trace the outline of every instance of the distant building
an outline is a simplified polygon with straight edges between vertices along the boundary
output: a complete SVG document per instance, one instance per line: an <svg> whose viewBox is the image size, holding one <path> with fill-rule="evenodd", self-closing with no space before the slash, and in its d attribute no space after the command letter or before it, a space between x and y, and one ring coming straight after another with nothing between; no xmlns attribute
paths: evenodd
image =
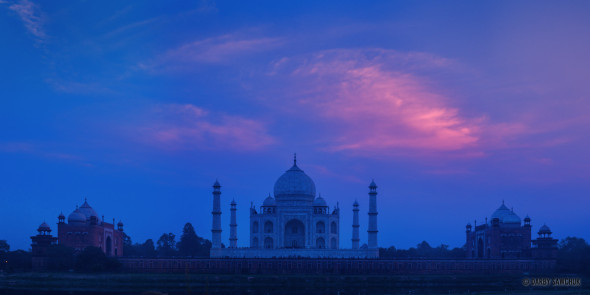
<svg viewBox="0 0 590 295"><path fill-rule="evenodd" d="M48 247L57 243L57 237L53 237L51 234L51 228L47 223L43 222L37 229L38 235L30 237L32 241L31 245L32 257L40 257L45 256Z"/></svg>
<svg viewBox="0 0 590 295"><path fill-rule="evenodd" d="M220 184L216 181L213 187L213 209L212 242L211 257L331 257L335 258L356 257L361 258L378 257L377 232L377 224L376 185L373 181L369 187L369 218L368 245L359 246L358 202L353 203L353 236L351 240L352 247L348 249L340 249L340 209L338 205L330 209L325 199L320 196L316 197L316 190L314 181L298 167L295 157L293 166L282 175L274 184L274 198L269 195L264 201L258 211L253 204L250 208L250 228L249 247L243 248L237 248L237 239L236 204L233 200L230 205L230 239L228 248L221 248L221 227Z"/></svg>
<svg viewBox="0 0 590 295"><path fill-rule="evenodd" d="M544 224L538 231L538 238L532 241L532 254L533 258L542 259L548 259L555 258L557 254L557 244L558 240L551 237L552 232L548 226Z"/></svg>
<svg viewBox="0 0 590 295"><path fill-rule="evenodd" d="M470 223L466 225L466 253L468 258L475 259L521 259L536 258L551 259L555 258L557 247L557 240L550 237L551 232L545 224L539 232L539 238L536 240L531 240L531 217L525 216L523 225L519 216L502 202L502 205L492 214L490 219L486 218L486 223L479 225L475 224L473 229Z"/></svg>
<svg viewBox="0 0 590 295"><path fill-rule="evenodd" d="M88 204L86 199L82 206L76 208L68 217L66 222L65 217L62 212L58 217L58 243L73 248L77 251L81 251L87 247L91 246L100 248L107 256L123 256L123 224L120 220L116 229L114 224L115 220L113 218L113 223L104 222L104 217L99 220L97 212Z"/></svg>

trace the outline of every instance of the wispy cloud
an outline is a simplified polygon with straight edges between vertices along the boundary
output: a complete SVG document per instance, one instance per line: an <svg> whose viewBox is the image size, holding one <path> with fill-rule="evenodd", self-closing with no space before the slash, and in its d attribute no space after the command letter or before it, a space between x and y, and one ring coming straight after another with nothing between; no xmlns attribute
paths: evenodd
<svg viewBox="0 0 590 295"><path fill-rule="evenodd" d="M151 24L158 21L161 17L155 17L153 18L152 18L124 25L110 32L107 33L102 37L107 38L111 38L115 36L131 30Z"/></svg>
<svg viewBox="0 0 590 295"><path fill-rule="evenodd" d="M459 110L451 105L448 98L431 89L426 81L408 73L408 67L437 67L449 65L448 60L424 54L402 54L393 51L373 50L332 50L316 54L292 70L290 75L296 82L295 89L300 89L296 107L314 112L330 124L334 135L330 137L328 150L337 151L376 151L399 148L438 150L454 150L463 149L477 144L480 139L479 134L481 120L466 118L460 114Z"/></svg>
<svg viewBox="0 0 590 295"><path fill-rule="evenodd" d="M43 28L44 20L42 16L42 13L38 5L28 0L21 0L9 6L9 9L15 12L20 18L24 24L25 28L35 37L38 42L43 42L47 36Z"/></svg>
<svg viewBox="0 0 590 295"><path fill-rule="evenodd" d="M381 154L396 151L412 151L415 155L427 152L459 152L466 157L481 157L489 146L501 144L505 136L515 136L528 132L527 125L507 123L494 124L484 115L465 114L454 103L453 97L435 86L426 78L417 73L457 67L452 61L425 53L401 53L396 51L379 49L365 49L345 50L324 51L301 58L282 59L271 66L270 75L291 81L283 93L292 93L290 108L299 113L303 111L313 114L307 118L321 121L324 130L325 146L328 151L347 151L366 154Z"/></svg>
<svg viewBox="0 0 590 295"><path fill-rule="evenodd" d="M42 144L35 144L27 142L0 142L0 152L7 153L23 153L30 154L46 158L61 160L67 160L79 162L86 166L91 165L87 163L83 163L85 159L80 156L73 154L65 152L55 151L50 151L51 148L49 148Z"/></svg>
<svg viewBox="0 0 590 295"><path fill-rule="evenodd" d="M275 143L275 139L268 134L266 127L262 122L242 117L216 113L212 114L206 110L190 104L181 105L175 104L159 105L151 111L149 122L145 122L133 128L133 132L138 136L137 140L166 149L175 150L209 150L214 149L246 151L259 150Z"/></svg>
<svg viewBox="0 0 590 295"><path fill-rule="evenodd" d="M162 71L173 69L184 69L191 68L195 63L199 64L226 64L231 62L238 58L271 50L284 45L284 40L277 38L262 37L258 38L244 37L239 34L228 34L207 39L194 41L168 51L151 61L139 64L140 68L151 71Z"/></svg>
<svg viewBox="0 0 590 295"><path fill-rule="evenodd" d="M111 94L116 92L96 82L85 83L81 82L70 81L55 79L46 79L45 81L53 87L56 91L65 93L76 94L94 94L98 93L105 94Z"/></svg>

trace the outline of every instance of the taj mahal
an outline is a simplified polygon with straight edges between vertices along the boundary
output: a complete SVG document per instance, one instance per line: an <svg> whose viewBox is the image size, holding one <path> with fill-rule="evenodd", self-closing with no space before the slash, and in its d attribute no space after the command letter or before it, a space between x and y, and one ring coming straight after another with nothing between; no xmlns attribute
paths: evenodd
<svg viewBox="0 0 590 295"><path fill-rule="evenodd" d="M250 208L250 214L249 247L237 247L237 239L236 202L232 201L230 205L230 234L228 247L222 247L221 236L221 186L217 180L213 186L212 235L212 247L210 251L210 257L260 258L287 257L346 258L378 258L377 229L377 185L372 181L369 186L368 199L369 207L368 244L360 246L359 229L359 204L356 200L352 205L353 217L352 229L351 248L345 249L340 249L340 209L338 204L331 209L326 201L321 195L316 196L316 188L313 180L297 166L297 160L295 155L292 167L279 177L274 186L274 197L269 195L258 209L252 204Z"/></svg>

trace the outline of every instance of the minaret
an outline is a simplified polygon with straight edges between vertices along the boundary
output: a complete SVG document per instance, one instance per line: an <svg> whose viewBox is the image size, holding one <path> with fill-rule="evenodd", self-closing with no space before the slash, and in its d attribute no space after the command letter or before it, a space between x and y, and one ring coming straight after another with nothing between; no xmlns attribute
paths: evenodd
<svg viewBox="0 0 590 295"><path fill-rule="evenodd" d="M236 208L236 204L235 200L232 200L231 205L231 210L230 208L231 213L230 222L230 239L229 237L230 242L229 247L232 248L237 248L237 233Z"/></svg>
<svg viewBox="0 0 590 295"><path fill-rule="evenodd" d="M376 201L377 191L376 192L377 186L373 180L369 187L370 191L369 192L369 209L368 216L369 214L368 237L368 249L377 249L378 245L377 238L378 229L377 231L377 205Z"/></svg>
<svg viewBox="0 0 590 295"><path fill-rule="evenodd" d="M360 242L359 235L359 205L356 199L353 205L353 222L352 226L353 230L352 235L352 249L359 249L359 240Z"/></svg>
<svg viewBox="0 0 590 295"><path fill-rule="evenodd" d="M214 189L213 194L213 209L212 214L213 218L212 225L212 248L221 248L221 231L222 233L221 224L221 218L220 195L221 194L220 187L221 187L217 179L213 186Z"/></svg>

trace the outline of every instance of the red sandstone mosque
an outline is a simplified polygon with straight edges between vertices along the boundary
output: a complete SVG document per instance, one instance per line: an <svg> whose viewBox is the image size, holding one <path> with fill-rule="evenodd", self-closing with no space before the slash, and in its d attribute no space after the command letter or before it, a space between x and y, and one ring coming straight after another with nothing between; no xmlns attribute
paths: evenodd
<svg viewBox="0 0 590 295"><path fill-rule="evenodd" d="M491 216L490 221L486 216L486 223L479 225L475 224L474 231L470 223L466 225L466 250L467 258L476 259L528 259L532 258L543 259L555 259L557 252L557 240L551 237L552 232L547 225L543 225L538 232L538 238L535 240L531 240L531 218L527 215L524 219L524 225L519 216L502 202L502 204Z"/></svg>
<svg viewBox="0 0 590 295"><path fill-rule="evenodd" d="M56 238L51 235L51 229L47 223L43 222L37 230L39 235L31 237L32 243L32 250L33 256L44 256L46 250L49 245L58 243L73 248L77 251L81 251L87 247L91 246L100 248L107 256L123 256L123 224L120 220L115 228L115 219L112 223L104 222L104 214L100 220L97 213L85 200L83 204L68 215L67 222L63 212L58 217L58 233Z"/></svg>

